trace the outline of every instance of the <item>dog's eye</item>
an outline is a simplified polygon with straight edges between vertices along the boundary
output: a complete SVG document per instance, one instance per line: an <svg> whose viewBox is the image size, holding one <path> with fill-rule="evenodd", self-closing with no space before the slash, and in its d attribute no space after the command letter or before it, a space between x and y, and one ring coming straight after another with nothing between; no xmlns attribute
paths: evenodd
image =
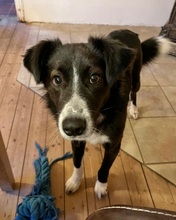
<svg viewBox="0 0 176 220"><path fill-rule="evenodd" d="M92 74L90 78L90 83L93 84L98 84L99 83L101 79L100 75L96 74Z"/></svg>
<svg viewBox="0 0 176 220"><path fill-rule="evenodd" d="M62 80L60 76L54 76L53 79L53 84L56 86L61 84L62 82Z"/></svg>

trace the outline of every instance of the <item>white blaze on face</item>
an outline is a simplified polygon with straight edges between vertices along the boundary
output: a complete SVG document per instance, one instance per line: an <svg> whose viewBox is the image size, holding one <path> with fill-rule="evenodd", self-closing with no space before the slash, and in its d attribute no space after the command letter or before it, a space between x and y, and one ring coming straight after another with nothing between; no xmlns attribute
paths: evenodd
<svg viewBox="0 0 176 220"><path fill-rule="evenodd" d="M72 88L69 89L72 90L72 95L69 101L66 103L59 116L58 123L59 129L62 136L67 139L74 139L68 136L67 136L63 130L63 126L62 126L64 119L69 118L80 118L85 120L86 122L86 129L84 133L77 138L75 139L79 140L83 140L87 137L90 136L93 131L93 125L91 117L87 104L85 100L80 94L80 88L79 76L75 67L73 67L73 77Z"/></svg>
<svg viewBox="0 0 176 220"><path fill-rule="evenodd" d="M87 141L93 144L97 144L98 143L102 144L110 141L108 137L100 132L96 131L93 127L93 123L89 109L85 99L81 96L80 87L79 76L75 67L73 67L73 77L72 88L69 89L72 90L72 95L70 99L65 105L60 114L58 120L58 124L61 135L66 139L73 140L83 141ZM76 137L69 136L64 132L63 127L63 121L67 118L79 118L85 120L86 124L86 129L84 133L83 134Z"/></svg>

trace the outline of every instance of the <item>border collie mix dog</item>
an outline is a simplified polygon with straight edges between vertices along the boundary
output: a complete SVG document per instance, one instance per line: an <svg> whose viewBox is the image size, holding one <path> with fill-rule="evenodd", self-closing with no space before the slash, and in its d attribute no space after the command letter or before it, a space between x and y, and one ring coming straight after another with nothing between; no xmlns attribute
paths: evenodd
<svg viewBox="0 0 176 220"><path fill-rule="evenodd" d="M82 158L84 154L85 145L87 141L93 144L103 144L105 151L104 158L98 173L98 177L95 186L95 191L99 199L107 193L107 181L110 168L120 149L127 113L127 107L130 96L130 102L129 113L136 120L138 116L138 112L136 104L136 94L140 87L140 72L143 65L151 61L160 54L167 53L170 47L167 39L160 37L151 38L141 43L137 34L127 30L112 31L107 37L90 37L87 43L62 44L59 39L42 41L28 50L27 51L24 58L24 65L33 75L37 83L43 83L47 93L45 97L47 104L55 118L61 135L72 142L74 170L72 175L66 183L66 192L68 193L76 191L80 185L83 172Z"/></svg>

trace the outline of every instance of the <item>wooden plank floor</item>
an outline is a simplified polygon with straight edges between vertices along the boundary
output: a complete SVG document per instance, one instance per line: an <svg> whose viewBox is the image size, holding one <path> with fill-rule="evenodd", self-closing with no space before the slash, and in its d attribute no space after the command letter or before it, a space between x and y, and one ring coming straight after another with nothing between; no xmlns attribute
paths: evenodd
<svg viewBox="0 0 176 220"><path fill-rule="evenodd" d="M0 190L0 220L10 220L14 219L17 205L21 202L23 197L29 193L33 185L35 178L34 170L32 165L34 160L38 155L33 143L36 141L42 146L48 145L49 149L48 156L50 161L62 155L66 152L71 150L70 143L62 139L57 132L55 123L42 102L40 97L33 92L15 80L19 71L25 49L36 42L38 31L38 27L43 24L30 24L18 23L16 18L6 18L0 21L0 129L2 133L16 182L14 192L7 193ZM66 195L64 191L64 186L65 182L70 176L72 172L72 160L61 161L54 165L51 172L52 190L52 194L56 199L56 204L63 212L60 216L60 220L83 220L92 212L96 209L105 205L120 204L133 205L159 208L176 211L176 187L165 180L122 151L117 158L111 170L109 178L109 192L107 196L101 200L97 199L94 193L94 187L97 171L102 161L103 149L99 146L95 146L87 145L84 160L84 177L82 181L80 189L72 195ZM51 23L43 34L47 37L57 32L51 32ZM71 32L71 27L67 25L64 27ZM76 42L76 36L72 34L72 40Z"/></svg>

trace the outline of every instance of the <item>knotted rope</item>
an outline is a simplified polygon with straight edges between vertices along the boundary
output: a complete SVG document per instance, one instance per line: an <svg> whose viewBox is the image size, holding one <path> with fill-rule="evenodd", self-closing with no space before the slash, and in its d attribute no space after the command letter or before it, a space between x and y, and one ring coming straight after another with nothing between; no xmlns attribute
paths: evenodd
<svg viewBox="0 0 176 220"><path fill-rule="evenodd" d="M18 205L17 211L17 215L15 219L16 220L56 220L58 219L58 215L60 211L57 207L56 209L54 202L54 198L50 195L50 172L52 165L58 161L70 158L72 157L72 153L68 152L64 155L62 157L55 159L49 166L48 159L46 156L48 149L45 147L43 151L40 146L36 143L35 144L39 154L39 158L34 161L34 164L36 176L35 184L33 188L31 193L24 198L21 204Z"/></svg>

